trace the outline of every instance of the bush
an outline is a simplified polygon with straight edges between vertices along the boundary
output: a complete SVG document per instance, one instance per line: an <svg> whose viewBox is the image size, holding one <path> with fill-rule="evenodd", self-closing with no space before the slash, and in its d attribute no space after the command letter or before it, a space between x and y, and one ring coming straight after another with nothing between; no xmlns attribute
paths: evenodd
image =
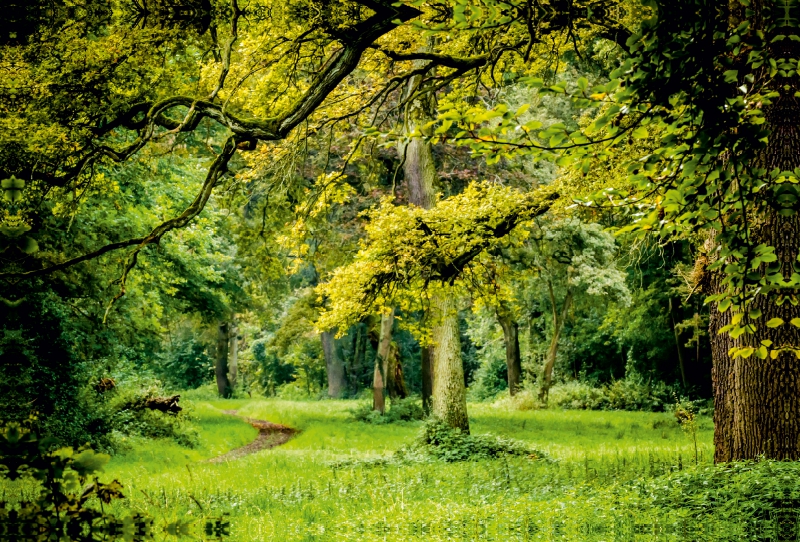
<svg viewBox="0 0 800 542"><path fill-rule="evenodd" d="M103 394L99 412L96 421L103 426L96 428L98 436L96 440L98 446L110 451L121 447L121 437L136 436L148 438L167 438L175 440L178 444L191 448L198 444L199 435L192 424L192 403L187 401L181 401L182 411L174 414L151 410L143 407L145 401L149 398L163 394L163 390L152 381L149 386L134 389L118 387Z"/></svg>
<svg viewBox="0 0 800 542"><path fill-rule="evenodd" d="M425 463L435 461L454 462L493 459L509 456L525 457L532 460L552 461L542 452L530 447L525 443L511 439L489 435L471 435L455 429L438 419L431 419L424 424L420 433L413 444L401 447L392 456L355 460L341 460L330 463L333 468L354 467L376 467L390 465L405 465L411 463Z"/></svg>
<svg viewBox="0 0 800 542"><path fill-rule="evenodd" d="M800 492L800 463L767 460L739 462L694 468L660 477L649 482L644 490L653 497L655 506L667 513L679 510L699 524L706 522L715 526L715 531L722 532L728 528L738 533L741 540L763 540L794 539L794 534L785 538L764 537L763 524L784 517L791 517L791 525L795 525L797 496Z"/></svg>
<svg viewBox="0 0 800 542"><path fill-rule="evenodd" d="M546 405L538 400L538 388L524 389L514 397L505 397L495 402L496 406L523 410L531 410L549 407L554 408L582 410L620 410L662 412L670 407L676 394L674 389L659 381L654 383L644 380L638 373L630 377L597 387L585 382L575 380L554 385L550 390ZM699 414L709 414L711 409L707 401L702 403L702 408L698 408Z"/></svg>
<svg viewBox="0 0 800 542"><path fill-rule="evenodd" d="M439 419L433 419L425 423L415 445L410 449L401 449L398 454L421 451L434 458L448 462L498 458L506 456L524 456L534 459L543 459L547 456L539 451L531 448L523 442L490 435L471 435L463 432L459 429L454 429Z"/></svg>
<svg viewBox="0 0 800 542"><path fill-rule="evenodd" d="M383 415L372 409L371 403L365 403L352 410L351 414L354 419L365 423L378 424L384 424L402 422L418 421L424 419L424 412L420 401L411 398L392 400L388 410Z"/></svg>
<svg viewBox="0 0 800 542"><path fill-rule="evenodd" d="M582 410L599 410L608 409L610 405L608 398L607 391L604 387L594 387L587 383L578 381L572 381L554 386L550 391L549 398L549 404L560 408Z"/></svg>

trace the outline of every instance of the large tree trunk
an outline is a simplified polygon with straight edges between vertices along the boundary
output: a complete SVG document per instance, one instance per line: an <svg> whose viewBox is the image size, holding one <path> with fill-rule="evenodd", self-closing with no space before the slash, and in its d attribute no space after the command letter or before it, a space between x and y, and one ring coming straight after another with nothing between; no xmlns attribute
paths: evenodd
<svg viewBox="0 0 800 542"><path fill-rule="evenodd" d="M568 288L560 313L559 313L553 288L552 283L548 280L548 286L553 319L553 332L543 372L543 376L539 395L539 399L543 401L547 399L552 382L553 369L557 358L558 345L563 327L572 299L572 292Z"/></svg>
<svg viewBox="0 0 800 542"><path fill-rule="evenodd" d="M327 331L320 334L326 366L328 390L328 396L331 398L341 398L346 386L344 365L337 346L335 336L336 330L332 331Z"/></svg>
<svg viewBox="0 0 800 542"><path fill-rule="evenodd" d="M215 373L218 392L222 397L230 397L232 391L228 377L228 355L229 351L228 344L229 335L227 323L221 323L218 328L215 365Z"/></svg>
<svg viewBox="0 0 800 542"><path fill-rule="evenodd" d="M510 395L515 396L520 387L521 373L522 372L519 339L519 330L518 323L512 319L511 312L502 308L498 312L498 320L503 330L506 354L507 374L508 386Z"/></svg>
<svg viewBox="0 0 800 542"><path fill-rule="evenodd" d="M238 378L238 359L239 333L238 326L235 320L232 320L229 326L229 349L228 372L228 378L230 386L233 391L236 387Z"/></svg>
<svg viewBox="0 0 800 542"><path fill-rule="evenodd" d="M433 324L434 356L434 375L432 399L432 412L435 417L440 419L452 427L460 429L465 432L469 433L469 423L466 406L466 394L461 353L460 333L454 296L438 294L431 301Z"/></svg>
<svg viewBox="0 0 800 542"><path fill-rule="evenodd" d="M380 330L375 360L373 379L373 410L379 411L382 415L385 411L385 391L387 382L388 368L388 359L391 354L392 329L394 320L394 309L391 309L381 316Z"/></svg>
<svg viewBox="0 0 800 542"><path fill-rule="evenodd" d="M715 462L754 459L762 455L768 459L800 460L800 360L791 350L800 346L800 330L791 324L792 319L800 318L800 307L790 298L797 290L780 288L757 296L749 310L758 309L763 314L755 321L756 331L751 335L746 333L734 340L726 333L719 334L720 328L732 322L732 310L720 313L715 306L711 308L710 329L713 367L712 372L715 400ZM800 100L795 95L797 84L787 77L787 88L775 87L780 95L764 106L765 126L771 133L759 164L766 171L793 171L800 166ZM800 215L780 216L774 206L767 204L747 216L753 227L751 241L754 246L761 243L774 247L783 280L788 281L796 268L800 242ZM797 58L800 54L800 44L790 39L775 42L771 38L778 34L797 35L796 29L775 27L767 33L766 43L770 44L766 54L771 58ZM733 359L729 352L732 347L759 347L765 340L770 342L768 349L776 353L762 360L755 355ZM719 274L711 277L711 294L722 291ZM766 1L755 1L751 7L758 15L766 12ZM773 328L767 328L765 322L778 317L785 323ZM763 276L767 271L762 264L759 271ZM757 25L761 22L752 16Z"/></svg>

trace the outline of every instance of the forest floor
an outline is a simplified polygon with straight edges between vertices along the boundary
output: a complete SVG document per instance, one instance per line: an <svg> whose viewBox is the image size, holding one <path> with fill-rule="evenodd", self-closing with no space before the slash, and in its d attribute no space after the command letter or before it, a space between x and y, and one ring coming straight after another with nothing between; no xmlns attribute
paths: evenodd
<svg viewBox="0 0 800 542"><path fill-rule="evenodd" d="M381 464L362 460L391 456L397 449L414 441L420 430L421 422L379 425L353 421L350 412L359 401L295 401L256 399L196 402L193 413L199 430L199 446L189 450L170 440L132 442L128 451L114 456L101 479L120 479L127 497L114 505L120 513L143 512L157 518L157 524L197 521L197 532L202 534L205 517L225 517L230 523L231 541L365 541L393 539L406 541L453 540L654 540L633 535L643 528L636 522L655 513L646 484L672 472L695 470L694 445L669 413L562 411L507 411L485 404L469 404L472 434L494 434L521 440L548 454L553 461L535 461L521 456L447 464L436 460ZM248 449L261 439L261 428L248 422L248 418L299 431L278 447L273 440L260 450ZM713 426L709 418L699 418L698 459L701 469L711 463ZM171 539L156 527L155 535ZM235 409L237 416L224 413Z"/></svg>

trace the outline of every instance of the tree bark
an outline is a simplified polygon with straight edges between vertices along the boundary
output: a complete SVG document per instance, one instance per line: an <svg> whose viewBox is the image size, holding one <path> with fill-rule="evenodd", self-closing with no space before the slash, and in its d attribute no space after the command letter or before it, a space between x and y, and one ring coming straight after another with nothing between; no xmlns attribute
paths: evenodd
<svg viewBox="0 0 800 542"><path fill-rule="evenodd" d="M382 415L385 411L385 392L388 370L388 359L391 353L390 351L394 318L394 309L392 309L381 315L380 331L375 361L373 377L373 410L379 411Z"/></svg>
<svg viewBox="0 0 800 542"><path fill-rule="evenodd" d="M572 292L568 288L560 313L559 313L553 288L552 282L548 280L548 287L551 305L553 320L553 333L548 351L543 373L543 377L539 395L539 400L546 401L552 382L552 378L554 366L557 357L558 345L563 327L572 299Z"/></svg>
<svg viewBox="0 0 800 542"><path fill-rule="evenodd" d="M228 355L229 351L228 344L229 335L227 323L221 323L218 327L215 366L215 373L217 386L219 395L226 398L230 397L232 391L228 377Z"/></svg>
<svg viewBox="0 0 800 542"><path fill-rule="evenodd" d="M389 396L392 400L403 399L407 397L408 393L404 378L398 345L393 341L390 346L389 350L387 374L387 387Z"/></svg>
<svg viewBox="0 0 800 542"><path fill-rule="evenodd" d="M521 372L522 372L519 342L519 332L518 323L513 320L509 311L501 309L498 313L498 320L503 330L506 354L507 374L508 386L510 395L514 396L520 388Z"/></svg>
<svg viewBox="0 0 800 542"><path fill-rule="evenodd" d="M366 338L363 324L359 323L356 327L356 333L354 343L353 361L349 373L350 387L351 395L355 396L358 391L358 376L361 370L365 354Z"/></svg>
<svg viewBox="0 0 800 542"><path fill-rule="evenodd" d="M789 322L800 316L800 307L788 299L797 294L795 289L781 288L766 294L759 294L748 310L759 309L762 316L755 321L756 332L751 335L746 333L735 340L727 333L719 333L720 329L732 321L732 310L720 313L715 305L711 308L710 333L712 352L712 373L715 401L715 462L755 459L762 455L768 459L785 460L800 460L800 359L790 350L800 346L800 330ZM766 170L793 171L800 166L800 99L794 94L799 90L795 82L785 88L777 87L779 95L763 108L765 120L764 127L770 131L768 142L756 167ZM774 247L777 260L772 265L777 267L787 282L796 268L800 244L800 217L796 212L791 216L781 216L773 205L766 201L757 209L751 210L747 218L753 226L751 241L754 246L761 243ZM792 40L775 41L770 39L777 34L797 35L796 29L775 27L767 32L766 42L770 44L766 54L771 58L797 58L800 54L800 44ZM733 359L729 352L732 347L759 347L764 341L770 341L769 350L785 349L763 360L755 355ZM723 291L718 273L711 277L711 294ZM752 4L753 13L766 13L766 2L757 1ZM773 328L766 327L765 322L778 317L785 323ZM768 272L763 264L758 271L763 275Z"/></svg>
<svg viewBox="0 0 800 542"><path fill-rule="evenodd" d="M433 378L434 378L433 366L434 346L429 346L421 345L421 381L422 403L424 414L428 417L432 411Z"/></svg>
<svg viewBox="0 0 800 542"><path fill-rule="evenodd" d="M431 301L433 315L434 363L434 374L432 400L432 414L452 427L469 433L469 423L466 406L466 393L461 352L460 334L455 299L451 296L437 294Z"/></svg>
<svg viewBox="0 0 800 542"><path fill-rule="evenodd" d="M401 145L398 150L402 161L404 177L410 204L426 209L433 207L436 199L436 183L438 177L433 156L433 150L429 140L413 136L406 145ZM434 97L426 93L412 101L407 107L405 132L412 133L432 119L435 110ZM433 380L435 372L433 365L434 361L434 347L421 345L421 385L423 409L426 415L430 415L432 408ZM415 76L409 81L406 91L407 97L417 89L422 76ZM431 47L426 47L423 51L429 51ZM423 320L427 317L423 314Z"/></svg>
<svg viewBox="0 0 800 542"><path fill-rule="evenodd" d="M229 326L229 350L228 373L228 379L232 390L236 388L238 376L238 349L239 345L238 326L236 321L232 320Z"/></svg>
<svg viewBox="0 0 800 542"><path fill-rule="evenodd" d="M344 365L337 347L335 336L336 330L332 331L327 331L320 334L326 366L328 389L328 396L331 398L341 398L346 387Z"/></svg>

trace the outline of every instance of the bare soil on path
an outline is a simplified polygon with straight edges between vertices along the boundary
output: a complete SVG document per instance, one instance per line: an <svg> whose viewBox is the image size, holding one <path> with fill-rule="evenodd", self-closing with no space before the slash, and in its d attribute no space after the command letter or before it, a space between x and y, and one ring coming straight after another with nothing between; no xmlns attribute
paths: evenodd
<svg viewBox="0 0 800 542"><path fill-rule="evenodd" d="M299 431L297 429L267 421L245 417L241 418L260 431L255 440L244 446L232 450L220 456L207 460L212 463L221 463L237 459L257 452L262 450L274 448L287 442ZM238 416L238 411L234 410L222 410L223 413L234 416Z"/></svg>

